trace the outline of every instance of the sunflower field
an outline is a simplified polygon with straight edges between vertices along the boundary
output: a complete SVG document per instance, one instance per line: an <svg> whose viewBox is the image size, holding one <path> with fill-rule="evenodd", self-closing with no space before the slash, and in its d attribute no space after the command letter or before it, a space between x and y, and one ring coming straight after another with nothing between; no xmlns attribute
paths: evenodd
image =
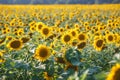
<svg viewBox="0 0 120 80"><path fill-rule="evenodd" d="M0 5L0 62L0 80L120 80L120 4L105 4L99 5L96 4L92 5Z"/></svg>

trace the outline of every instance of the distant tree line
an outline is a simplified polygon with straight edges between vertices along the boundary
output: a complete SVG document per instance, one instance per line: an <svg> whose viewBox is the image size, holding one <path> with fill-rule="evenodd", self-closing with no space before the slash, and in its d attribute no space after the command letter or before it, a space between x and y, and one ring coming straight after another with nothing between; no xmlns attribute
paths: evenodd
<svg viewBox="0 0 120 80"><path fill-rule="evenodd" d="M0 0L0 4L104 4L109 3L107 4L112 3L120 3L120 0Z"/></svg>

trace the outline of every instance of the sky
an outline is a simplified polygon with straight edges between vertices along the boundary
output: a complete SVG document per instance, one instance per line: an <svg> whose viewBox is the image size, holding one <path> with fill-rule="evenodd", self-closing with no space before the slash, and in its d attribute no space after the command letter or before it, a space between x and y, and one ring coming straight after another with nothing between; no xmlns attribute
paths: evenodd
<svg viewBox="0 0 120 80"><path fill-rule="evenodd" d="M120 0L0 0L0 4L103 4L116 3L120 3Z"/></svg>

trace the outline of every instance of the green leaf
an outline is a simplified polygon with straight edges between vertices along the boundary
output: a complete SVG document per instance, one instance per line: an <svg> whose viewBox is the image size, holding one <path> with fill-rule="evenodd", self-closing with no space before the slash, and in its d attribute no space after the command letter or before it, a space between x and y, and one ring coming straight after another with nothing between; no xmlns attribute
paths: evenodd
<svg viewBox="0 0 120 80"><path fill-rule="evenodd" d="M98 80L105 80L107 75L106 74L104 71L101 72L95 75L95 78Z"/></svg>

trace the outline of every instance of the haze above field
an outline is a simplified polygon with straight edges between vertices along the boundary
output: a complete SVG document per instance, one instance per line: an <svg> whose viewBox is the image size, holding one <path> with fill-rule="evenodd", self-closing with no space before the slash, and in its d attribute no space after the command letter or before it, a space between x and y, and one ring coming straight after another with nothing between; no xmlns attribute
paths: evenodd
<svg viewBox="0 0 120 80"><path fill-rule="evenodd" d="M120 0L0 0L0 4L103 4L108 3L106 4L113 3L120 3Z"/></svg>

